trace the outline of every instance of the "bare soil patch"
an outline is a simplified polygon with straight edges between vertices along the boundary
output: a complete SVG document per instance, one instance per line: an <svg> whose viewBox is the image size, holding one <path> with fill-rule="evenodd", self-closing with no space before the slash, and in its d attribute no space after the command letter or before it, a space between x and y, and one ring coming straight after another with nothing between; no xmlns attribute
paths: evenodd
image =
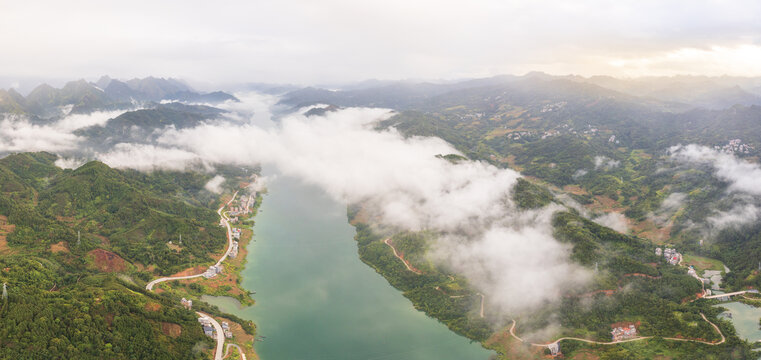
<svg viewBox="0 0 761 360"><path fill-rule="evenodd" d="M673 226L673 221L669 221L664 227L660 227L655 223L649 219L644 221L636 222L629 219L629 226L636 235L650 240L657 244L662 244L669 240L672 226Z"/></svg>
<svg viewBox="0 0 761 360"><path fill-rule="evenodd" d="M201 265L197 265L199 266L192 267L171 275L171 277L186 276L194 275L202 273L206 270L206 267L205 267Z"/></svg>
<svg viewBox="0 0 761 360"><path fill-rule="evenodd" d="M62 252L67 253L69 252L69 249L68 249L63 241L53 244L51 244L50 247L49 251L53 253L58 253Z"/></svg>
<svg viewBox="0 0 761 360"><path fill-rule="evenodd" d="M180 325L173 323L165 322L161 322L161 329L164 334L171 337L176 338L180 336L182 332L182 328Z"/></svg>
<svg viewBox="0 0 761 360"><path fill-rule="evenodd" d="M563 187L563 191L573 194L578 195L585 195L588 193L578 185L567 185Z"/></svg>
<svg viewBox="0 0 761 360"><path fill-rule="evenodd" d="M0 254L3 254L11 252L11 250L8 245L7 240L5 235L0 235Z"/></svg>
<svg viewBox="0 0 761 360"><path fill-rule="evenodd" d="M160 310L162 306L158 303L153 302L149 302L145 304L145 310L148 311L155 312Z"/></svg>
<svg viewBox="0 0 761 360"><path fill-rule="evenodd" d="M99 271L106 272L121 272L127 270L128 266L127 262L116 254L112 252L102 249L96 249L89 252L88 254L94 258L94 265Z"/></svg>
<svg viewBox="0 0 761 360"><path fill-rule="evenodd" d="M167 243L167 246L172 250L177 251L175 252L180 252L182 249L182 247L177 244L172 243L172 244Z"/></svg>

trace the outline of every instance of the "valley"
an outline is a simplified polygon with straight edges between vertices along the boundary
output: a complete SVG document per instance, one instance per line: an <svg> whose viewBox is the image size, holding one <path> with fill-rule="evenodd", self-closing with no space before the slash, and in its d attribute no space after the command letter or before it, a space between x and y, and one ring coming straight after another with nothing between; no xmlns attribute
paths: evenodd
<svg viewBox="0 0 761 360"><path fill-rule="evenodd" d="M395 87L330 93L303 89L273 97L240 93L216 103L139 101L119 114L99 113L112 105L95 105L86 121L50 112L19 112L41 128L69 132L74 142L59 153L10 153L0 161L3 256L11 300L19 304L41 294L94 292L86 306L103 341L97 348L73 347L66 353L86 358L114 350L114 358L179 356L183 357L296 358L317 355L332 358L392 357L401 359L458 358L668 358L748 356L753 348L745 323L734 323L721 304L736 312L736 302L726 303L719 289L753 305L759 285L755 261L758 227L752 215L760 203L750 176L758 172L758 154L753 139L755 106L707 110L624 95L582 81L530 75L514 79L494 78L443 86L420 85L417 97L384 96L401 90ZM144 345L117 343L126 328L110 327L119 311L101 305L103 288L130 304L134 323L143 323ZM154 347L151 356L138 351L154 341L178 345ZM253 121L244 120L243 106L261 109ZM687 112L703 129L683 128ZM663 249L679 252L674 262L658 253ZM25 278L18 270L32 267L38 279ZM393 110L345 107L382 104ZM373 151L369 144L388 147L389 153ZM198 321L199 315L209 330L205 335ZM714 282L702 284L704 271ZM26 126L14 116L14 127Z"/></svg>

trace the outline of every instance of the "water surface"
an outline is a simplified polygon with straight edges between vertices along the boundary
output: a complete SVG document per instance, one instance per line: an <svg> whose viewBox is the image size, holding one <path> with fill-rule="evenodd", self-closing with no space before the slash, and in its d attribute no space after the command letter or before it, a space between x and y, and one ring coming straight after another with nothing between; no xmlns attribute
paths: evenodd
<svg viewBox="0 0 761 360"><path fill-rule="evenodd" d="M727 302L715 306L726 308L732 315L731 320L736 330L739 337L750 342L755 342L761 340L761 330L759 330L759 321L761 318L761 308L757 308L753 306L738 302Z"/></svg>
<svg viewBox="0 0 761 360"><path fill-rule="evenodd" d="M265 198L254 228L255 240L249 247L248 263L242 274L242 286L255 292L256 306L242 308L231 298L205 298L225 311L256 322L259 334L267 337L254 347L263 360L329 359L334 360L364 359L425 360L447 360L488 359L492 352L448 330L444 325L414 309L411 303L370 267L358 259L354 228L347 223L346 207L331 200L317 188L303 184L291 178L278 177L268 186L269 193Z"/></svg>

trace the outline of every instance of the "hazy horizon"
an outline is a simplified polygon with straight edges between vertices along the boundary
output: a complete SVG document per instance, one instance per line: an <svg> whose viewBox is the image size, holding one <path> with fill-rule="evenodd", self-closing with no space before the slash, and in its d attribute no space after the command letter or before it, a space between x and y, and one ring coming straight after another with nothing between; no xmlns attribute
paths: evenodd
<svg viewBox="0 0 761 360"><path fill-rule="evenodd" d="M761 75L754 76L689 74L626 76L618 76L602 74L584 75L570 73L564 74L557 74L533 70L525 73L505 73L486 76L464 78L391 78L387 79L371 78L340 82L320 82L308 83L286 82L242 81L216 82L153 74L142 77L124 77L108 74L92 77L52 78L37 78L33 77L25 78L6 76L0 76L0 89L5 90L13 89L25 96L36 87L45 84L49 85L55 88L61 88L68 82L84 80L90 83L95 83L102 77L106 76L114 80L125 81L150 77L179 80L196 90L205 91L234 91L241 86L250 85L292 86L296 88L311 87L326 88L330 89L355 86L374 83L380 84L399 83L422 83L443 84L498 77L504 76L525 77L535 74L540 74L560 78L582 78L589 79L597 77L608 77L625 81L661 79L696 78L719 79L725 78L742 79L760 79Z"/></svg>

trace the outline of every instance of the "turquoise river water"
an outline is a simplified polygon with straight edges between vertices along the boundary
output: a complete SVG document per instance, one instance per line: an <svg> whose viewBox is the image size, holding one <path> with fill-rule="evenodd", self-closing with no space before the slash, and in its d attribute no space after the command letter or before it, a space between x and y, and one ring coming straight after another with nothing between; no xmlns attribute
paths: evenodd
<svg viewBox="0 0 761 360"><path fill-rule="evenodd" d="M738 302L728 302L715 305L721 307L728 309L728 312L732 314L732 318L730 319L735 327L738 336L750 342L754 342L761 341L761 331L759 328L759 319L761 319L761 308L757 308L753 306Z"/></svg>
<svg viewBox="0 0 761 360"><path fill-rule="evenodd" d="M255 240L249 246L248 263L242 274L242 287L255 292L256 305L241 309L235 299L224 297L203 297L225 311L256 322L259 334L267 338L254 344L262 360L301 359L324 360L380 360L384 359L403 360L486 360L494 353L448 330L444 325L414 309L411 303L370 267L358 259L354 228L347 223L346 207L332 200L319 189L290 178L280 176L270 183L254 228Z"/></svg>

